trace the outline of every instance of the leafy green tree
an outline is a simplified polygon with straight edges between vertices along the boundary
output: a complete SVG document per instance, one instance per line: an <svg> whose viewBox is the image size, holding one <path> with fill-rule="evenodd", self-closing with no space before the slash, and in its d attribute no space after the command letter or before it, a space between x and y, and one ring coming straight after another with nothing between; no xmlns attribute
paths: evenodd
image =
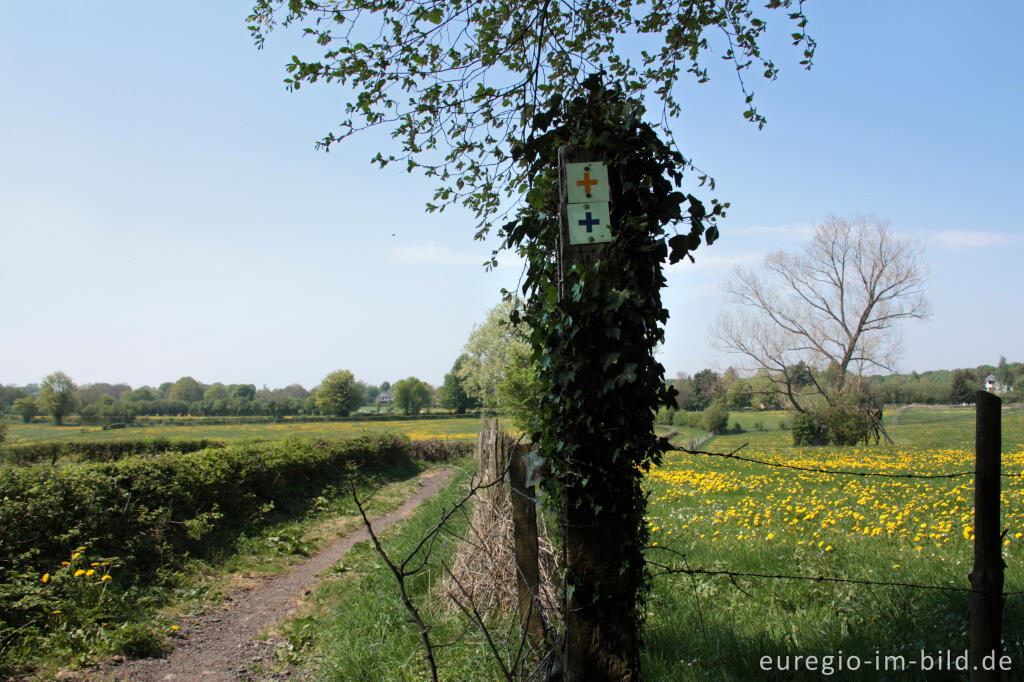
<svg viewBox="0 0 1024 682"><path fill-rule="evenodd" d="M19 388L13 385L4 386L0 383L0 412L12 406L15 401L19 398L25 397L31 394L23 388Z"/></svg>
<svg viewBox="0 0 1024 682"><path fill-rule="evenodd" d="M694 167L665 144L653 145L639 99L647 96L659 100L662 119L678 116L682 109L675 97L681 79L709 80L708 61L723 56L737 71L747 107L744 116L759 126L764 123L741 76L750 68L773 80L779 70L760 48L767 12L785 12L794 24L793 42L804 49L803 65L810 67L816 44L806 33L802 0L772 0L759 11L747 0L608 2L575 4L450 0L255 1L250 28L258 46L276 25L292 26L308 35L324 52L308 60L294 57L287 68L289 89L316 82L337 83L359 94L348 106L339 134L329 133L320 143L325 149L365 128L386 127L401 147L397 153L379 153L374 159L381 167L396 162L436 178L440 184L428 211L462 203L478 216L477 237L485 235L507 198L526 199L532 214L502 227L506 246L530 253L531 278L554 260L550 248L552 191L551 170L559 143L585 143L594 152L610 159L632 178L650 178L659 210L636 203L651 196L629 187L619 193L628 215L636 218L636 233L651 242L643 253L677 261L700 243L704 220L713 223L723 206L708 214L699 200L665 190L667 169L679 186L684 170ZM601 583L600 617L588 617L586 635L575 631L566 641L587 642L587 647L567 645L567 679L639 679L638 598L612 600ZM641 416L608 430L630 442L653 442L652 413L643 399L632 398ZM646 357L664 320L652 313L644 342L622 352L601 347L588 360L606 359L605 370L634 351ZM630 581L644 571L638 541L646 538L638 525L633 540L621 534L612 542L618 555L630 557ZM615 374L623 383L664 388L656 370L636 375L636 362ZM642 496L627 468L621 504L643 510ZM681 204L689 203L691 234L665 235L664 225L682 219ZM640 139L643 134L649 163L642 174L627 161L644 153L623 141ZM620 288L617 303L624 311L648 304L647 292L626 303ZM602 471L603 479L565 475L552 480L589 480L592 490L615 478ZM499 401L498 380L480 383L484 400ZM571 375L570 362L558 357L547 371ZM714 55L709 34L723 38L724 55ZM621 462L633 467L632 455L613 449ZM566 615L574 624L584 623L579 608ZM644 270L657 273L656 287L665 286L658 265ZM583 129L579 110L594 114ZM590 599L585 590L569 590L578 599ZM625 259L609 267L632 271ZM707 232L708 244L717 236L713 227ZM616 639L632 644L621 647L607 642ZM619 518L608 526L627 527ZM609 399L599 412L617 403Z"/></svg>
<svg viewBox="0 0 1024 682"><path fill-rule="evenodd" d="M479 401L469 396L464 388L464 380L460 375L459 371L469 357L464 352L455 361L450 372L445 375L444 382L440 389L439 404L444 408L453 410L458 414L463 414L469 409L479 406Z"/></svg>
<svg viewBox="0 0 1024 682"><path fill-rule="evenodd" d="M243 401L251 401L255 399L256 387L252 384L233 384L230 388L230 398L237 399Z"/></svg>
<svg viewBox="0 0 1024 682"><path fill-rule="evenodd" d="M65 417L74 411L76 404L76 393L77 387L68 375L60 371L47 376L43 381L40 389L39 402L43 410L52 417L57 425L61 425Z"/></svg>
<svg viewBox="0 0 1024 682"><path fill-rule="evenodd" d="M715 401L702 412L701 419L702 426L708 431L717 433L725 430L728 424L729 413L724 404L720 401Z"/></svg>
<svg viewBox="0 0 1024 682"><path fill-rule="evenodd" d="M966 375L963 371L957 370L953 375L951 383L951 395L950 399L953 404L972 403L975 401L975 394L968 384Z"/></svg>
<svg viewBox="0 0 1024 682"><path fill-rule="evenodd" d="M226 386L219 382L216 382L207 388L203 396L204 401L213 401L222 400L226 401L230 396L229 392Z"/></svg>
<svg viewBox="0 0 1024 682"><path fill-rule="evenodd" d="M711 369L704 369L694 375L695 393L695 409L702 410L708 407L712 402L718 398L721 392L720 376Z"/></svg>
<svg viewBox="0 0 1024 682"><path fill-rule="evenodd" d="M1004 356L1000 356L994 375L999 383L1007 387L1013 385L1014 374L1012 369Z"/></svg>
<svg viewBox="0 0 1024 682"><path fill-rule="evenodd" d="M394 404L400 408L406 415L418 414L422 408L428 405L431 397L432 391L429 385L415 377L409 377L395 383L392 388L394 396Z"/></svg>
<svg viewBox="0 0 1024 682"><path fill-rule="evenodd" d="M155 390L147 386L142 386L127 393L122 396L122 399L128 400L133 402L144 401L153 401L159 399L159 393Z"/></svg>
<svg viewBox="0 0 1024 682"><path fill-rule="evenodd" d="M464 348L463 359L456 372L467 395L492 411L507 412L514 407L507 402L510 397L513 403L526 403L527 397L517 395L517 388L524 387L521 381L500 391L499 387L506 379L508 372L525 362L531 371L536 374L532 359L532 351L527 340L528 330L524 323L512 323L511 314L521 302L514 300L505 300L491 309L483 323L474 327Z"/></svg>
<svg viewBox="0 0 1024 682"><path fill-rule="evenodd" d="M181 401L189 404L201 401L204 396L204 390L201 384L193 378L189 376L184 376L171 385L168 390L166 396L168 400Z"/></svg>
<svg viewBox="0 0 1024 682"><path fill-rule="evenodd" d="M677 86L690 74L700 82L711 79L708 63L718 59L706 33L720 35L728 46L722 55L737 72L746 103L745 118L759 126L765 124L742 77L750 69L773 81L779 70L757 45L768 23L748 0L724 0L636 3L596 2L567 8L560 3L448 0L255 1L249 23L256 46L262 47L267 33L281 24L303 31L323 49L323 55L307 60L293 56L285 82L290 90L316 82L340 84L360 94L346 106L339 133L328 133L319 144L325 149L365 128L386 127L401 147L400 154L378 154L373 160L382 167L398 161L410 171L417 168L440 182L429 210L462 203L480 217L479 237L489 229L488 219L502 206L502 197L523 195L530 179L526 168L510 162L510 146L530 134L538 106L556 93L568 100L584 94L586 76L600 73L618 85L626 98L654 97L661 101L663 114L674 118L683 110L676 98ZM794 24L793 43L803 48L805 68L811 67L816 42L806 33L801 0L770 0L767 9L786 13Z"/></svg>
<svg viewBox="0 0 1024 682"><path fill-rule="evenodd" d="M351 371L345 370L338 370L328 375L322 383L320 389L316 392L315 405L322 414L338 417L346 416L360 407L362 395Z"/></svg>
<svg viewBox="0 0 1024 682"><path fill-rule="evenodd" d="M14 401L12 410L20 416L25 424L31 422L33 418L39 414L39 407L35 399L30 396L25 396Z"/></svg>

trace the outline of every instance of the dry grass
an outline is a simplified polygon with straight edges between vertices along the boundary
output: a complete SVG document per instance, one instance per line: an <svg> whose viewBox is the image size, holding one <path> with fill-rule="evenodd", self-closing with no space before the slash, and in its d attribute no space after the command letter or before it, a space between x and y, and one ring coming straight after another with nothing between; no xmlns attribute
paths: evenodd
<svg viewBox="0 0 1024 682"><path fill-rule="evenodd" d="M514 551L513 526L508 490L504 485L478 491L467 529L452 558L450 573L438 584L437 593L447 613L455 613L460 609L449 595L454 595L463 603L469 601L486 620L511 618L517 613L517 564ZM557 563L554 545L541 518L538 518L538 532L540 583L537 599L546 625L555 625L548 620L559 613L559 598L554 579Z"/></svg>

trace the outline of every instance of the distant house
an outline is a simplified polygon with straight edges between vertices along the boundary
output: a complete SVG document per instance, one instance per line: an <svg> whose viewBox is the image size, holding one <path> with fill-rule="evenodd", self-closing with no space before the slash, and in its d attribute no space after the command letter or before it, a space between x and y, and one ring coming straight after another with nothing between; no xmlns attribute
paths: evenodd
<svg viewBox="0 0 1024 682"><path fill-rule="evenodd" d="M985 378L984 385L984 390L994 393L1002 393L1012 391L1013 387L1002 383L997 380L995 376L990 374Z"/></svg>
<svg viewBox="0 0 1024 682"><path fill-rule="evenodd" d="M392 404L394 399L392 391L385 391L378 394L376 398L376 402L382 404Z"/></svg>

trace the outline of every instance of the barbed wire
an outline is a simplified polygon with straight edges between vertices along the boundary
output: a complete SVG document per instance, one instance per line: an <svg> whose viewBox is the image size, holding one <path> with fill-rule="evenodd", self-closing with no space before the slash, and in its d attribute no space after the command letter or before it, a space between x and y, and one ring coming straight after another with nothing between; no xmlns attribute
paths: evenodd
<svg viewBox="0 0 1024 682"><path fill-rule="evenodd" d="M685 568L671 566L647 559L647 563L664 570L653 574L653 577L674 574L718 576L725 576L731 579L740 578L753 578L791 580L813 582L843 583L872 586L899 587L955 592L961 592L983 594L988 592L963 587L921 584L898 581L884 581L853 578L844 578L829 576L813 576L759 573L733 571L725 569ZM1024 595L1024 591L1012 591L1000 593L1002 597Z"/></svg>
<svg viewBox="0 0 1024 682"><path fill-rule="evenodd" d="M670 451L730 459L767 466L816 473L870 477L921 479L949 479L967 476L973 476L979 473L986 473L972 470L946 474L926 474L849 471L811 467L775 462L735 454L749 444L745 443L732 451L725 453L675 447L670 448ZM999 472L1000 477L1023 477L1024 473L1004 472Z"/></svg>

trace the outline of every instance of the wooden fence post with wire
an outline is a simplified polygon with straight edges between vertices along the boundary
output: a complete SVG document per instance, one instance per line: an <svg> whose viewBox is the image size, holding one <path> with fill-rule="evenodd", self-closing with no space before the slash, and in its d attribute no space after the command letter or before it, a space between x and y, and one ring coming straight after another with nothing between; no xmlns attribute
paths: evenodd
<svg viewBox="0 0 1024 682"><path fill-rule="evenodd" d="M976 437L974 523L974 565L969 577L972 590L971 601L971 657L972 669L969 677L972 682L996 682L1000 680L1001 636L1003 603L1004 563L1002 557L1002 537L1000 525L1001 475L1001 399L988 392L978 390L976 402Z"/></svg>
<svg viewBox="0 0 1024 682"><path fill-rule="evenodd" d="M507 434L499 430L497 420L487 420L479 436L479 471L485 485L508 472L507 485L500 484L486 489L490 502L496 502L507 492L511 507L519 618L523 633L539 644L544 635L542 618L537 598L540 583L539 572L539 546L534 486L526 486L527 473L526 462L529 446L518 442Z"/></svg>

